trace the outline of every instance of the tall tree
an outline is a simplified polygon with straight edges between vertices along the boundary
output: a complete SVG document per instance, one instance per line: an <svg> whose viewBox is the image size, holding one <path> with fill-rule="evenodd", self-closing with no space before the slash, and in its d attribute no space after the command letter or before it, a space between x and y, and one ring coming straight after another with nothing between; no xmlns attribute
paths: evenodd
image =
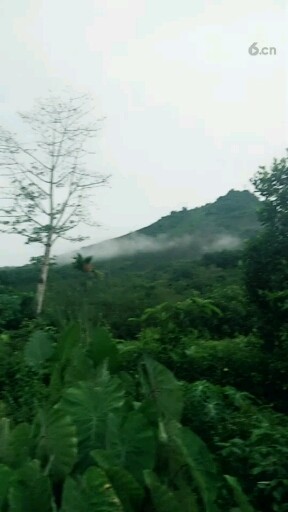
<svg viewBox="0 0 288 512"><path fill-rule="evenodd" d="M261 166L252 180L255 190L262 200L259 212L259 216L263 229L259 236L250 243L246 252L245 263L245 271L246 285L251 301L255 306L258 317L261 334L269 351L283 342L288 325L288 212L288 156L279 160L275 159L270 169Z"/></svg>
<svg viewBox="0 0 288 512"><path fill-rule="evenodd" d="M37 101L30 113L19 113L21 118L30 128L34 134L32 142L22 143L11 133L1 129L0 138L1 165L4 170L3 173L10 181L8 206L0 208L2 231L23 235L26 239L26 243L40 243L43 248L40 276L37 288L36 304L37 314L42 313L52 249L58 239L62 239L79 242L88 237L75 235L75 228L83 223L89 224L88 209L89 195L95 188L106 184L110 177L99 174L92 166L91 144L99 128L99 120L95 120L91 98L87 95L63 97L51 96L45 99Z"/></svg>
<svg viewBox="0 0 288 512"><path fill-rule="evenodd" d="M259 167L258 171L251 180L257 194L263 199L262 206L259 212L260 220L266 229L274 233L279 237L283 237L287 239L288 225L288 149L286 150L287 156L279 160L275 159L270 169L268 169L264 166Z"/></svg>

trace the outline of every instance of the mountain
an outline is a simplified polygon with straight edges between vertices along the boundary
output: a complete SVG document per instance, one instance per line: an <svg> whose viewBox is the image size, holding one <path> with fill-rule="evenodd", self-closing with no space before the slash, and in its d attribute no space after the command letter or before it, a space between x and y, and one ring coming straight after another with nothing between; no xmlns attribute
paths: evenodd
<svg viewBox="0 0 288 512"><path fill-rule="evenodd" d="M141 253L159 253L168 252L178 255L196 258L207 252L215 252L220 250L241 248L244 241L252 237L260 228L257 218L257 213L259 201L252 193L246 190L242 191L231 190L225 195L220 197L214 202L189 210L185 208L179 211L174 211L151 225L123 236L114 239L84 247L80 251L83 256L92 255L94 259L99 261L122 257L129 257Z"/></svg>
<svg viewBox="0 0 288 512"><path fill-rule="evenodd" d="M195 293L200 293L201 297L216 300L215 304L222 308L222 302L232 308L240 301L241 307L234 311L232 318L233 329L238 329L234 319L240 317L244 309L244 302L241 261L242 255L241 247L244 241L257 233L259 226L257 219L258 199L248 191L231 191L214 202L198 208L173 212L151 225L122 237L105 242L84 247L81 251L83 255L92 255L97 262L95 266L102 274L102 279L94 279L94 275L88 275L78 271L71 264L71 255L63 255L62 264L51 266L46 302L46 308L49 315L62 323L63 318L70 322L78 317L79 311L84 311L94 322L103 321L107 322L115 336L121 339L132 339L137 333L137 328L128 322L128 318L139 318L145 309L167 302L172 303L188 299ZM0 269L0 289L11 291L34 293L39 277L39 265L35 263L17 268ZM225 298L226 290L229 301ZM23 300L30 299L25 295ZM230 314L228 310L226 321Z"/></svg>

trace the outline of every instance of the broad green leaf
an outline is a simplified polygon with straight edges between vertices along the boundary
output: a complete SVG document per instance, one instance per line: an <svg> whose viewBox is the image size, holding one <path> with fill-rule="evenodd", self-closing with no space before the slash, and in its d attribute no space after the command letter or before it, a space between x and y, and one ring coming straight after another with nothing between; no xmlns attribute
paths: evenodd
<svg viewBox="0 0 288 512"><path fill-rule="evenodd" d="M51 375L49 389L48 400L49 404L54 405L59 401L62 395L62 393L64 385L64 379L63 370L60 362L56 362L54 366Z"/></svg>
<svg viewBox="0 0 288 512"><path fill-rule="evenodd" d="M54 479L63 479L71 470L76 460L77 452L77 439L76 428L69 417L64 414L59 408L54 408L48 411L40 411L35 422L36 436L36 454L45 469L47 474L49 473Z"/></svg>
<svg viewBox="0 0 288 512"><path fill-rule="evenodd" d="M80 344L81 334L80 326L77 324L72 324L62 333L58 342L54 356L55 362L51 376L49 390L49 402L53 404L57 403L61 396L65 383L65 375L69 370L70 365L73 360L74 350L78 348Z"/></svg>
<svg viewBox="0 0 288 512"><path fill-rule="evenodd" d="M108 418L106 436L106 450L115 461L115 465L123 467L138 479L142 479L142 471L145 469L151 469L154 467L156 447L155 433L143 415L137 411L131 411L122 419L120 415L116 416L111 414Z"/></svg>
<svg viewBox="0 0 288 512"><path fill-rule="evenodd" d="M95 373L91 359L87 356L81 346L76 346L73 350L71 354L71 359L67 367L63 372L63 382L66 388L75 385L76 382L92 379Z"/></svg>
<svg viewBox="0 0 288 512"><path fill-rule="evenodd" d="M83 486L86 492L89 496L91 505L95 503L95 512L111 512L122 512L123 510L121 503L105 473L100 469L92 467L85 472L83 479Z"/></svg>
<svg viewBox="0 0 288 512"><path fill-rule="evenodd" d="M61 407L71 418L77 429L79 444L80 456L83 457L93 449L104 448L107 423L107 420L110 413L117 412L122 408L124 401L124 392L120 381L115 377L111 377L104 365L99 370L93 383L89 382L80 383L76 386L65 391L61 403Z"/></svg>
<svg viewBox="0 0 288 512"><path fill-rule="evenodd" d="M5 462L9 461L10 454L10 450L11 428L11 423L10 419L6 418L1 418L0 421L0 462Z"/></svg>
<svg viewBox="0 0 288 512"><path fill-rule="evenodd" d="M20 470L14 473L13 483L11 484L9 494L9 512L52 512L52 493L49 478L41 473L38 461L32 461Z"/></svg>
<svg viewBox="0 0 288 512"><path fill-rule="evenodd" d="M77 481L70 478L67 479L64 486L63 498L61 512L124 512L121 502L118 497L113 488L104 471L98 468L92 467L87 470L82 478Z"/></svg>
<svg viewBox="0 0 288 512"><path fill-rule="evenodd" d="M101 327L97 327L97 328L93 330L89 337L89 354L96 368L107 359L108 361L108 366L110 371L114 371L116 369L119 357L118 350L116 344L107 330Z"/></svg>
<svg viewBox="0 0 288 512"><path fill-rule="evenodd" d="M142 383L144 392L157 406L159 416L169 420L171 419L176 420L180 420L183 406L182 389L180 384L169 370L157 362L147 357L142 365L141 371Z"/></svg>
<svg viewBox="0 0 288 512"><path fill-rule="evenodd" d="M56 352L56 357L57 361L61 361L63 363L68 360L70 360L71 354L73 350L80 342L81 336L81 332L80 325L75 323L66 328L61 335L57 345Z"/></svg>
<svg viewBox="0 0 288 512"><path fill-rule="evenodd" d="M191 486L186 483L182 482L181 484L181 488L178 490L174 492L175 497L177 501L177 502L181 504L181 510L184 512L184 511L191 512L200 512L200 507L199 509L197 497L191 489Z"/></svg>
<svg viewBox="0 0 288 512"><path fill-rule="evenodd" d="M9 446L9 463L12 467L19 468L28 461L31 454L32 450L33 441L31 437L31 426L25 423L21 423L16 426L10 433Z"/></svg>
<svg viewBox="0 0 288 512"><path fill-rule="evenodd" d="M62 501L61 512L88 512L88 503L83 500L86 498L87 500L87 495L84 499L84 493L81 487L80 480L76 481L70 477L68 477L65 482L63 492Z"/></svg>
<svg viewBox="0 0 288 512"><path fill-rule="evenodd" d="M31 436L30 437L31 427L27 424L23 423L16 426L13 430L11 429L10 420L6 418L2 418L0 421L0 461L9 465L10 466L19 468L29 457L32 445Z"/></svg>
<svg viewBox="0 0 288 512"><path fill-rule="evenodd" d="M2 464L0 464L0 509L1 511L4 504L5 504L8 493L8 492L13 475L13 471L8 467Z"/></svg>
<svg viewBox="0 0 288 512"><path fill-rule="evenodd" d="M95 453L95 458L100 466L105 472L121 502L125 511L126 512L132 512L137 511L141 509L141 504L144 496L144 492L142 488L132 475L131 473L124 469L119 467L107 465L100 456L98 458L95 452L91 454L94 455Z"/></svg>
<svg viewBox="0 0 288 512"><path fill-rule="evenodd" d="M26 344L24 350L24 356L26 363L36 368L40 368L46 360L50 358L53 352L53 347L51 339L49 335L43 331L35 331L31 336L29 340Z"/></svg>
<svg viewBox="0 0 288 512"><path fill-rule="evenodd" d="M211 455L205 444L197 435L187 428L184 428L179 426L178 433L176 428L172 441L174 444L175 448L183 458L183 459L190 468L191 475L197 487L205 508L205 512L218 512L218 508L216 504L217 498L219 481L215 465Z"/></svg>
<svg viewBox="0 0 288 512"><path fill-rule="evenodd" d="M160 482L156 476L152 471L147 470L144 472L144 476L146 484L149 489L152 501L155 508L155 512L194 512L182 509L173 492Z"/></svg>
<svg viewBox="0 0 288 512"><path fill-rule="evenodd" d="M241 512L254 512L254 510L250 504L239 483L236 478L233 477L228 475L224 475L226 480L231 488L233 492L235 500Z"/></svg>

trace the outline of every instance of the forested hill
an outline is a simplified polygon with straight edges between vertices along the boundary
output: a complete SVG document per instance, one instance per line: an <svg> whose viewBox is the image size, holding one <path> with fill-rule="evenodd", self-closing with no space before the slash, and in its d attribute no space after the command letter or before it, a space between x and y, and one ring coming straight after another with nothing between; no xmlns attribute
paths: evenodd
<svg viewBox="0 0 288 512"><path fill-rule="evenodd" d="M246 190L240 191L231 190L224 196L219 197L216 201L194 209L189 210L184 208L179 211L172 211L169 216L164 217L152 225L138 231L137 233L152 236L156 236L164 233L173 236L178 236L196 233L204 233L234 234L242 238L249 237L253 234L258 227L257 215L256 214L259 202L255 195Z"/></svg>
<svg viewBox="0 0 288 512"><path fill-rule="evenodd" d="M100 243L85 247L80 251L84 255L91 255L98 260L104 260L122 256L130 256L141 253L155 253L172 252L181 255L187 255L196 258L204 253L213 252L220 250L240 248L244 240L251 238L259 228L259 224L257 220L257 213L259 201L252 193L246 190L242 191L231 190L224 196L220 197L213 203L189 210L185 208L179 211L173 211L153 224L149 226L124 236Z"/></svg>

